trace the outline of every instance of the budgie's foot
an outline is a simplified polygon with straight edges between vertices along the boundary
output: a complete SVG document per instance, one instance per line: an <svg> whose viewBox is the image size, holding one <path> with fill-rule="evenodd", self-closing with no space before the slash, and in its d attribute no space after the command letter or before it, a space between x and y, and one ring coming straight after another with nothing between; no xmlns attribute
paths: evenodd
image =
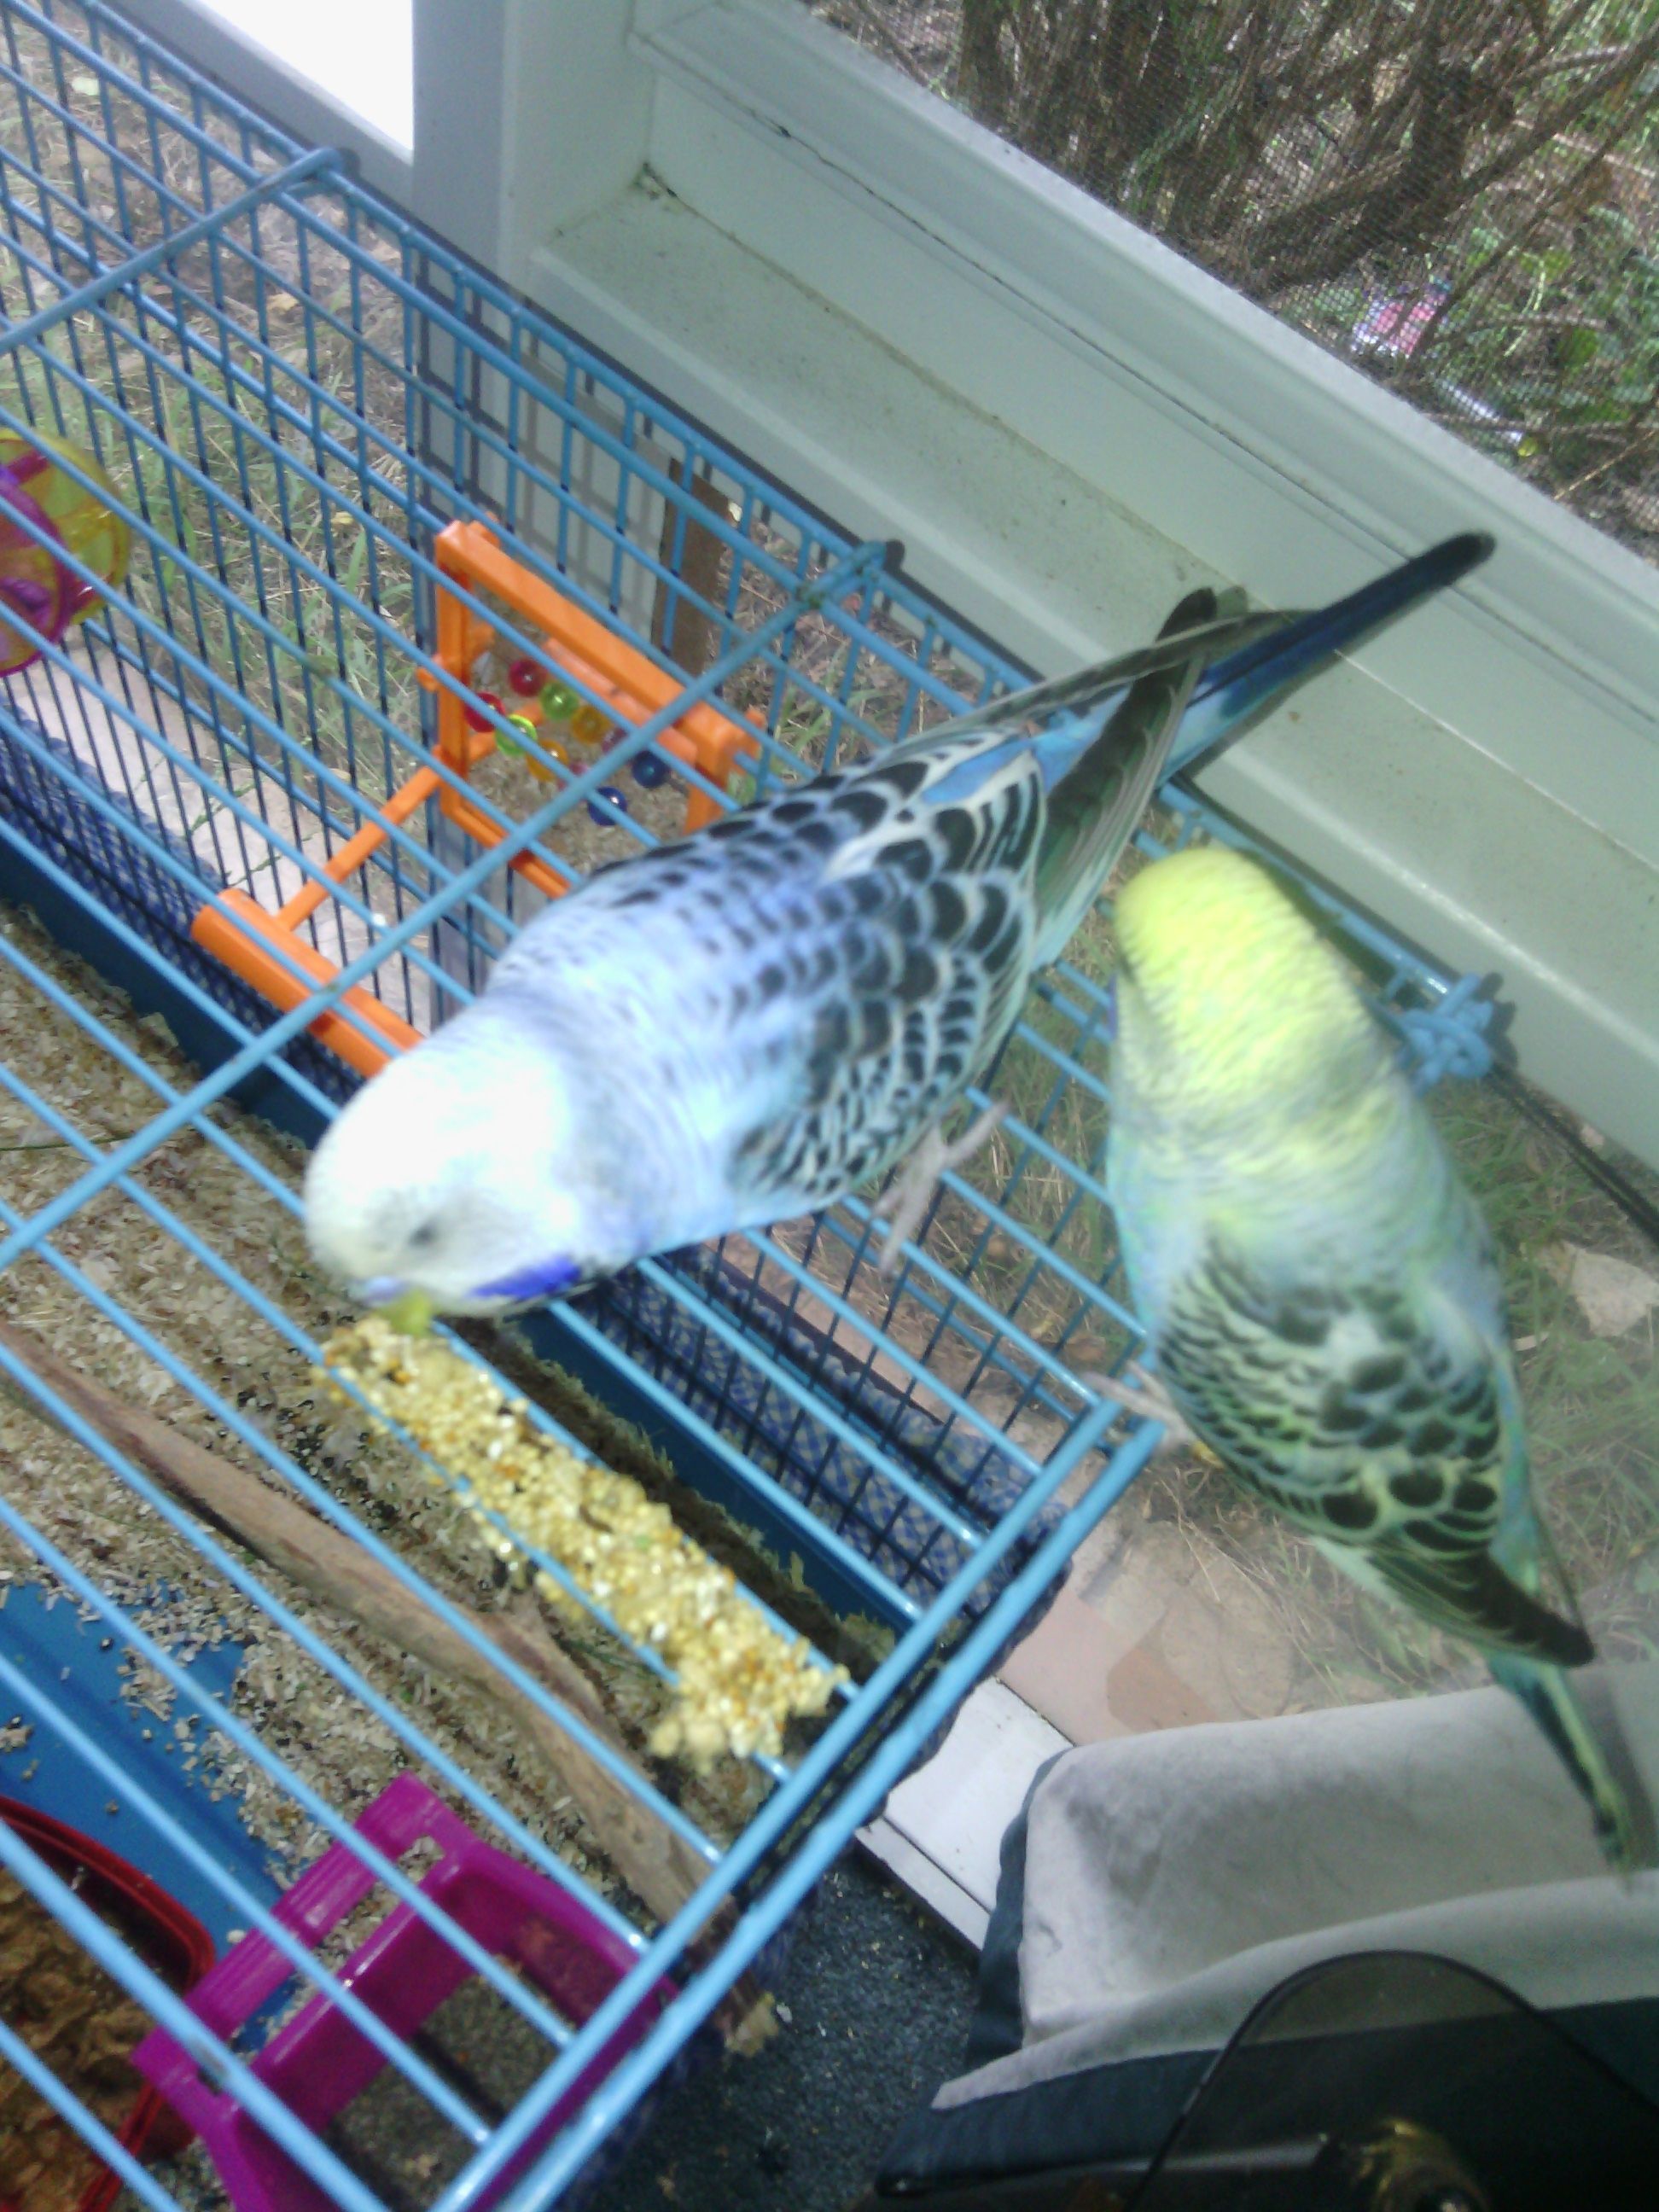
<svg viewBox="0 0 1659 2212"><path fill-rule="evenodd" d="M936 1124L925 1132L897 1179L881 1201L878 1216L885 1224L885 1237L878 1262L878 1272L885 1278L896 1273L904 1242L913 1236L933 1198L942 1175L963 1164L979 1152L1006 1116L1006 1104L996 1102L979 1114L960 1138L947 1144Z"/></svg>
<svg viewBox="0 0 1659 2212"><path fill-rule="evenodd" d="M1079 1370L1079 1379L1140 1419L1159 1423L1164 1430L1155 1456L1194 1448L1205 1450L1158 1380L1132 1362L1121 1377L1099 1372Z"/></svg>

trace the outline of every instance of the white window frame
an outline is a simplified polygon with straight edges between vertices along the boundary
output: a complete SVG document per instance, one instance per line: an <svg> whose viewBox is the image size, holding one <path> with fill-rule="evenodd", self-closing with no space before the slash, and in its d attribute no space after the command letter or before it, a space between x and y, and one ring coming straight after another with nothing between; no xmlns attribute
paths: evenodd
<svg viewBox="0 0 1659 2212"><path fill-rule="evenodd" d="M355 112L330 86L335 72L325 52L318 56L314 70L304 70L261 45L221 16L209 0L118 0L119 10L139 29L193 63L194 66L302 140L342 148L354 157L364 182L406 205L412 188L413 152ZM357 0L339 0L343 9L353 8Z"/></svg>

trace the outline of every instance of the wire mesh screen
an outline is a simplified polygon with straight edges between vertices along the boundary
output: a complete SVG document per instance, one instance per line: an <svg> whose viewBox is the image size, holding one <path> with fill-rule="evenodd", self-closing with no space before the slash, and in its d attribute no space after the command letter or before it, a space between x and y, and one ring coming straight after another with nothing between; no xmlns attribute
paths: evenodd
<svg viewBox="0 0 1659 2212"><path fill-rule="evenodd" d="M1659 556L1659 18L1648 0L811 0L815 14L1367 372L1651 559Z"/></svg>
<svg viewBox="0 0 1659 2212"><path fill-rule="evenodd" d="M774 1940L819 1875L1041 1601L1150 1450L1097 1386L1133 1346L1102 1189L1109 913L1103 906L1042 987L994 1080L1012 1109L993 1151L947 1183L893 1282L874 1273L870 1192L811 1222L649 1263L519 1334L439 1332L454 1390L484 1395L519 1451L626 1474L586 1581L512 1498L456 1470L326 1349L343 1316L299 1233L301 1152L363 1073L475 994L523 917L590 870L814 768L887 743L1019 680L896 573L890 548L854 542L350 181L333 158L289 143L97 6L20 4L0 23L0 431L38 489L119 513L132 550L117 588L14 481L4 514L8 622L27 647L0 691L0 1375L60 1433L2 1402L0 1695L0 1866L98 1973L85 1996L136 2048L126 2104L37 2034L0 1953L0 2054L64 2133L150 2206L538 2205L572 2184ZM775 1738L744 1723L708 1769L669 1766L663 1735L708 1654L621 1602L672 1514L706 1547L724 1606L805 1692ZM1468 994L1327 896L1323 907L1429 1078L1470 1034ZM470 1990L470 2041L513 2063L487 2084L445 2063L430 2021ZM201 2138L184 2166L140 2162L143 2081ZM357 2131L355 2100L384 2078L408 2094L397 2128ZM1161 836L1226 832L1171 792ZM58 580L79 595L73 624L46 619ZM593 671L621 653L631 704Z"/></svg>

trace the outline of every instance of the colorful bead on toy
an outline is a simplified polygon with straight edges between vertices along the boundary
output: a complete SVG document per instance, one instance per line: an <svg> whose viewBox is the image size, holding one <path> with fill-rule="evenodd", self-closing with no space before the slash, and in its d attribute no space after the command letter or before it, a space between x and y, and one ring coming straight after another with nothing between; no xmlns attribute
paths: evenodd
<svg viewBox="0 0 1659 2212"><path fill-rule="evenodd" d="M656 754L645 750L635 757L630 764L633 779L642 788L649 790L659 787L670 775L669 764Z"/></svg>
<svg viewBox="0 0 1659 2212"><path fill-rule="evenodd" d="M544 672L538 663L526 656L514 661L507 671L507 682L514 694L528 698L543 692L545 684Z"/></svg>
<svg viewBox="0 0 1659 2212"><path fill-rule="evenodd" d="M556 681L549 683L541 690L540 701L543 714L548 722L568 726L570 734L585 745L599 744L613 727L612 719L584 698L573 686ZM529 666L528 663L520 662L516 667Z"/></svg>
<svg viewBox="0 0 1659 2212"><path fill-rule="evenodd" d="M498 732L498 750L508 757L519 757L524 754L526 745L533 748L538 741L538 725L528 716L519 712L507 714L506 720L509 728L518 734L514 738Z"/></svg>
<svg viewBox="0 0 1659 2212"><path fill-rule="evenodd" d="M54 558L52 545L66 550L114 589L125 576L131 539L109 480L93 458L71 442L35 430L27 434L0 428L0 674L14 674L38 658L40 648L6 622L9 608L54 643L102 600L102 593ZM81 471L100 489L94 492L80 483L60 464L65 460ZM42 531L45 544L5 514L6 508Z"/></svg>
<svg viewBox="0 0 1659 2212"><path fill-rule="evenodd" d="M596 823L605 826L613 823L618 814L625 815L629 811L628 802L622 792L614 787L602 787L588 805L589 815Z"/></svg>
<svg viewBox="0 0 1659 2212"><path fill-rule="evenodd" d="M489 716L470 706L466 706L464 710L466 722L470 729L480 733L494 730L495 724ZM498 716L506 713L501 697L491 692L481 691L477 695L482 705L494 710Z"/></svg>
<svg viewBox="0 0 1659 2212"><path fill-rule="evenodd" d="M584 703L580 694L568 685L556 681L546 683L541 692L541 704L544 716L550 722L568 722Z"/></svg>
<svg viewBox="0 0 1659 2212"><path fill-rule="evenodd" d="M549 759L567 767L570 765L568 751L557 740L538 731L533 745L526 747L525 754L526 763L532 774L544 781L554 781L554 772Z"/></svg>

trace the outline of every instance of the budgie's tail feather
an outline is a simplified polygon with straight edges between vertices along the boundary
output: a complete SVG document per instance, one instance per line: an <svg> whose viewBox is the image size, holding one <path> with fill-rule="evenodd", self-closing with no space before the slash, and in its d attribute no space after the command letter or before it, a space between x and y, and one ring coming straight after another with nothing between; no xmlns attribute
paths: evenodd
<svg viewBox="0 0 1659 2212"><path fill-rule="evenodd" d="M1035 880L1039 924L1033 959L1040 966L1059 956L1099 891L1164 774L1176 732L1213 645L1216 623L1231 620L1243 631L1253 619L1237 616L1214 590L1199 589L1182 599L1167 619L1145 665L1051 786ZM1190 635L1193 650L1164 654L1158 648Z"/></svg>
<svg viewBox="0 0 1659 2212"><path fill-rule="evenodd" d="M1488 1655L1493 1678L1521 1700L1557 1753L1592 1810L1596 1834L1607 1859L1619 1871L1628 1874L1659 1865L1659 1831L1652 1801L1620 1727L1606 1680L1595 1674L1569 1676L1558 1668L1537 1665L1508 1654Z"/></svg>
<svg viewBox="0 0 1659 2212"><path fill-rule="evenodd" d="M1389 1595L1420 1616L1490 1650L1565 1667L1581 1667L1594 1656L1594 1647L1582 1626L1554 1612L1514 1579L1486 1549L1429 1556L1397 1543L1355 1549L1357 1559L1341 1562L1363 1580L1360 1562Z"/></svg>
<svg viewBox="0 0 1659 2212"><path fill-rule="evenodd" d="M1623 1873L1659 1864L1659 1836L1653 1806L1619 1723L1604 1679L1577 1672L1595 1656L1592 1642L1581 1626L1551 1611L1484 1551L1429 1559L1397 1545L1366 1547L1316 1539L1318 1549L1364 1588L1482 1647L1493 1678L1524 1704L1592 1809L1597 1837L1609 1861Z"/></svg>
<svg viewBox="0 0 1659 2212"><path fill-rule="evenodd" d="M1182 599L1151 643L990 701L947 723L923 727L884 756L889 763L979 735L1006 738L1006 757L1028 750L1034 737L1042 737L1039 757L1048 781L1057 781L1071 771L1133 685L1194 662L1200 668L1235 657L1243 646L1277 635L1294 617L1273 610L1249 613L1242 591L1200 588ZM1003 756L982 748L966 756L969 769L982 775L985 763Z"/></svg>
<svg viewBox="0 0 1659 2212"><path fill-rule="evenodd" d="M1249 641L1212 664L1196 685L1170 758L1171 770L1179 769L1246 728L1339 654L1351 651L1421 601L1459 580L1488 557L1495 542L1486 533L1466 533L1446 540L1322 611L1286 616L1271 635Z"/></svg>

